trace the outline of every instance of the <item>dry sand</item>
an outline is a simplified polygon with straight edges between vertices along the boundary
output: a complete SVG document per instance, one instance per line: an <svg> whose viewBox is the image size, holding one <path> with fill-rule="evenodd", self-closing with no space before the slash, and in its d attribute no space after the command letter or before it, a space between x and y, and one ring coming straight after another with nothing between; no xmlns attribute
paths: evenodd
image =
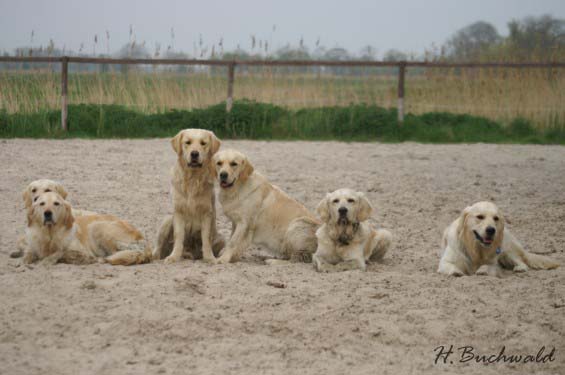
<svg viewBox="0 0 565 375"><path fill-rule="evenodd" d="M326 192L343 186L366 192L376 208L375 221L393 232L396 240L384 264L372 264L365 273L357 271L317 275L310 264L270 267L262 264L263 249L251 249L241 263L215 266L187 260L171 266L158 263L130 267L57 265L53 267L16 267L17 260L9 258L26 221L19 193L28 182L41 177L59 179L68 188L70 200L76 207L114 214L132 222L153 240L159 221L170 211L169 172L175 158L168 140L18 140L0 141L0 312L0 374L189 374L221 373L240 374L366 374L453 373L486 374L565 373L565 268L514 275L508 272L504 278L476 277L448 278L437 274L440 236L445 226L468 204L487 199L495 201L513 222L509 226L531 251L545 252L565 266L565 148L552 146L376 144L372 143L226 141L222 147L234 147L247 153L257 168L281 188L313 210ZM544 364L460 364L458 351L444 364L434 364L434 348L441 345L459 347L472 344L480 354L497 353L505 345L507 353L537 353L542 346L556 347L555 361ZM219 208L220 232L228 236L228 223Z"/></svg>

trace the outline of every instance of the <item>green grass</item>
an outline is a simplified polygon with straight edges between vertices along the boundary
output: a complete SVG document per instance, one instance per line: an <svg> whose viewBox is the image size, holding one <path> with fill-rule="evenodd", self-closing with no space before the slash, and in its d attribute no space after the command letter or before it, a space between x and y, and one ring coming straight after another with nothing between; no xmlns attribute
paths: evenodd
<svg viewBox="0 0 565 375"><path fill-rule="evenodd" d="M416 115L408 114L402 127L398 127L396 110L366 105L358 105L311 108L293 110L271 104L258 103L249 101L236 101L230 114L226 114L224 103L201 109L185 110L174 110L162 113L146 114L116 105L70 105L68 118L69 132L64 134L60 129L60 111L50 110L29 114L0 112L0 138L74 138L138 138L169 137L186 128L201 128L213 130L220 138L245 139L374 141L391 142L412 141L430 143L459 143L464 142L565 144L565 128L562 124L554 128L538 131L528 120L517 118L506 126L496 121L476 116L434 112Z"/></svg>

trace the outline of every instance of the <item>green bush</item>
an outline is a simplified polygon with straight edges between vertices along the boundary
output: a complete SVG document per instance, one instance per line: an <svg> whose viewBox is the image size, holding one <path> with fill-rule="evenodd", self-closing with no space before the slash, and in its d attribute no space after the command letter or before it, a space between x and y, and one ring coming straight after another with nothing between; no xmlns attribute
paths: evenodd
<svg viewBox="0 0 565 375"><path fill-rule="evenodd" d="M187 110L173 110L163 113L143 114L122 106L81 104L69 106L68 121L69 130L66 134L60 130L61 111L49 111L27 114L9 114L5 111L0 111L0 137L53 138L73 137L96 138L138 138L169 137L186 128L200 128L212 130L221 138L244 139L332 140L397 142L410 141L433 143L456 143L460 142L565 144L565 128L562 124L542 132L537 130L526 120L517 118L506 127L497 122L481 117L440 112L435 112L418 115L408 114L403 125L398 126L396 110L360 104L343 107L329 107L307 108L294 111L270 104L245 101L235 101L232 111L228 114L223 103L201 109Z"/></svg>

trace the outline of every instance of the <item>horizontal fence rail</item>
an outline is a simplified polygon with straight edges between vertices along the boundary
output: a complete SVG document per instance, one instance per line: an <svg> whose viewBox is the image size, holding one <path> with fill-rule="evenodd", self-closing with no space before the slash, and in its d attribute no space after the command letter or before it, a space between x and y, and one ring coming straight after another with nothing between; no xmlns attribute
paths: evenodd
<svg viewBox="0 0 565 375"><path fill-rule="evenodd" d="M460 62L402 61L338 61L316 60L238 60L168 59L152 59L77 57L70 56L50 57L16 56L0 56L0 63L61 63L61 91L62 107L61 126L64 131L68 130L67 121L68 63L87 64L141 65L189 65L222 66L228 67L226 109L228 113L231 109L233 104L233 88L235 77L235 67L240 66L277 66L281 67L296 66L300 67L309 66L340 67L398 67L398 122L401 127L404 120L404 105L405 79L406 69L411 67L428 68L542 68L550 69L557 68L565 68L565 62L523 62L519 63L505 62Z"/></svg>

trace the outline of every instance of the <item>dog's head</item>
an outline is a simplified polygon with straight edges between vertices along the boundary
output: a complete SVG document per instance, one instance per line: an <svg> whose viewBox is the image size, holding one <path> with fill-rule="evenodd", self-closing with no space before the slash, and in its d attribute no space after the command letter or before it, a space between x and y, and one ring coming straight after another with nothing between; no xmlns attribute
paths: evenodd
<svg viewBox="0 0 565 375"><path fill-rule="evenodd" d="M468 244L475 243L484 248L491 249L497 249L502 243L505 221L503 216L497 206L490 202L478 202L466 208L462 211L458 228L458 235Z"/></svg>
<svg viewBox="0 0 565 375"><path fill-rule="evenodd" d="M219 150L221 143L214 133L210 131L201 129L186 129L179 132L171 141L172 148L177 154L180 162L191 168L200 168L211 160L214 154Z"/></svg>
<svg viewBox="0 0 565 375"><path fill-rule="evenodd" d="M319 204L317 208L317 212L322 220L327 223L346 225L350 223L358 223L367 220L370 216L373 209L370 203L366 197L362 192L356 192L350 189L340 189L328 194Z"/></svg>
<svg viewBox="0 0 565 375"><path fill-rule="evenodd" d="M214 173L219 182L221 188L228 189L232 187L236 184L245 182L249 176L253 173L254 169L252 165L244 154L235 150L225 150L217 153L213 158L214 166Z"/></svg>
<svg viewBox="0 0 565 375"><path fill-rule="evenodd" d="M42 194L48 192L55 192L59 194L63 199L66 199L67 193L63 186L58 182L52 180L46 179L40 179L32 182L26 187L22 193L22 197L25 205L25 208L29 209L32 205L38 198Z"/></svg>
<svg viewBox="0 0 565 375"><path fill-rule="evenodd" d="M34 224L51 228L59 226L64 226L68 228L72 227L74 220L70 204L63 199L62 196L54 192L46 192L38 197L32 204L31 208L28 212L28 226Z"/></svg>

